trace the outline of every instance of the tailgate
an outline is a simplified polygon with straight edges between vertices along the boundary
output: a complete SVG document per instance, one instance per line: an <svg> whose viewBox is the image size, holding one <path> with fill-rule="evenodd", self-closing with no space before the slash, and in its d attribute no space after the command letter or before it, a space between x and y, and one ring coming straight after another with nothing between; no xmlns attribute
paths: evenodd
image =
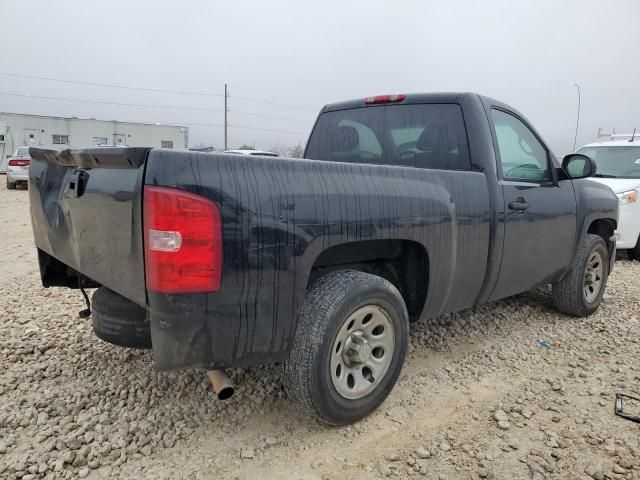
<svg viewBox="0 0 640 480"><path fill-rule="evenodd" d="M142 306L146 303L143 251L141 197L145 163L149 148L102 148L58 151L30 148L32 160L29 171L31 216L36 245L39 249L84 275ZM42 282L47 285L47 270L41 265Z"/></svg>

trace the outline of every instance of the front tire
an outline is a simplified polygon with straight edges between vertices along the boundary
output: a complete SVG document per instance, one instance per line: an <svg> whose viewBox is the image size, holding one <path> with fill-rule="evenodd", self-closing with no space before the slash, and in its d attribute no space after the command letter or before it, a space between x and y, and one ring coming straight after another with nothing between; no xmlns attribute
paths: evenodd
<svg viewBox="0 0 640 480"><path fill-rule="evenodd" d="M640 238L638 238L638 240L634 248L628 250L629 257L633 260L640 261Z"/></svg>
<svg viewBox="0 0 640 480"><path fill-rule="evenodd" d="M553 303L558 311L574 316L583 317L593 314L598 308L605 290L609 271L608 252L604 240L599 236L586 233L571 269L561 281L552 284Z"/></svg>
<svg viewBox="0 0 640 480"><path fill-rule="evenodd" d="M409 321L405 304L398 290L389 282L381 277L357 271L344 270L330 273L317 280L308 290L298 323L292 350L284 368L284 382L290 398L301 403L307 412L322 422L334 425L350 424L367 416L384 401L392 389L400 373L408 347Z"/></svg>

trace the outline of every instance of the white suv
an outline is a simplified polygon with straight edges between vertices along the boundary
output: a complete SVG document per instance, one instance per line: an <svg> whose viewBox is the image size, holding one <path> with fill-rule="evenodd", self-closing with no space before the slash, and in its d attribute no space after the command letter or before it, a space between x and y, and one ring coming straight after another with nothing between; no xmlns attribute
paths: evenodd
<svg viewBox="0 0 640 480"><path fill-rule="evenodd" d="M577 152L591 157L597 163L597 173L592 179L608 186L615 192L619 200L619 214L617 234L618 234L617 249L628 249L631 257L636 260L640 260L640 202L638 197L640 190L640 133L636 140L631 134L629 139L621 140L619 135L614 136L614 140L589 144L580 148Z"/></svg>

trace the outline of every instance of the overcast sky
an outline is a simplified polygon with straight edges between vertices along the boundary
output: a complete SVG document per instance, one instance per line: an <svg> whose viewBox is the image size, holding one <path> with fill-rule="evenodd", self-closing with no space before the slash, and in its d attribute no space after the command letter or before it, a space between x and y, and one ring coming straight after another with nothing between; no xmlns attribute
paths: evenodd
<svg viewBox="0 0 640 480"><path fill-rule="evenodd" d="M628 131L640 126L640 1L534 0L351 1L258 1L156 0L152 1L0 0L0 72L167 90L194 91L222 95L225 81L229 86L230 148L247 142L261 148L305 142L318 109L326 103L384 93L448 91L473 91L497 98L522 111L537 128L558 156L572 150L577 108L576 82L582 88L582 108L578 144L594 140L599 127ZM190 144L202 142L223 146L223 98L86 86L0 75L0 111L165 123L214 125L190 127ZM89 104L10 96L5 93L124 103L217 109L212 111ZM292 108L242 100L237 96L303 108Z"/></svg>

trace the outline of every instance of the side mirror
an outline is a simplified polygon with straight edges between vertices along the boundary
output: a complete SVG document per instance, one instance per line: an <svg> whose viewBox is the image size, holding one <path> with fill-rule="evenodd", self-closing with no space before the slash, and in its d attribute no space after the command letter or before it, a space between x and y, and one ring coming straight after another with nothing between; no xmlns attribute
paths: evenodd
<svg viewBox="0 0 640 480"><path fill-rule="evenodd" d="M6 155L6 158L11 158L12 156L13 155L10 154Z"/></svg>
<svg viewBox="0 0 640 480"><path fill-rule="evenodd" d="M597 170L597 166L594 160L587 156L582 154L569 154L563 158L562 164L562 168L569 178L574 179L579 179L594 176Z"/></svg>

